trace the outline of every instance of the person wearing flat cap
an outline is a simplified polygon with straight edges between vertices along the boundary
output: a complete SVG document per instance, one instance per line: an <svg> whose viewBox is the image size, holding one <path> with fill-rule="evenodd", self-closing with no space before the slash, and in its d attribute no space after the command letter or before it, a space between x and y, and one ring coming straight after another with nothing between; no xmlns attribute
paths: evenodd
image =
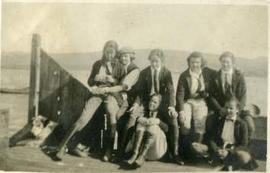
<svg viewBox="0 0 270 173"><path fill-rule="evenodd" d="M133 61L135 58L135 53L133 49L128 47L124 47L119 50L119 61L123 66L125 76L122 79L119 84L111 87L105 87L105 93L109 94L108 95L107 98L105 102L105 106L108 117L109 115L110 133L110 139L105 148L105 154L103 158L103 161L112 161L112 162L116 161L121 158L121 154L123 151L123 145L120 144L120 146L118 149L118 153L116 158L112 158L112 153L115 135L117 127L117 122L121 116L123 116L126 111L131 103L135 100L134 95L135 90L134 87L139 77L140 72L139 68L135 65ZM121 97L122 100L120 104L119 103L114 95L114 94L119 93L120 93Z"/></svg>

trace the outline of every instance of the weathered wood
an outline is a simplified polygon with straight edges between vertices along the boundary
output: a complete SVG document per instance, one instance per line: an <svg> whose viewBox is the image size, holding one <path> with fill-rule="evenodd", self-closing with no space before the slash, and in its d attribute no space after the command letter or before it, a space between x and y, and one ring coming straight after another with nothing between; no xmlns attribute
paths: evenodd
<svg viewBox="0 0 270 173"><path fill-rule="evenodd" d="M42 153L39 149L25 146L27 147L17 147L11 148L9 152L9 156L7 159L7 167L6 171L15 171L52 172L99 172L97 173L106 172L127 172L127 170L119 169L119 165L106 162L102 162L98 159L91 157L84 158L80 158L73 156L67 154L62 162L57 162L53 161L48 157ZM195 163L191 165L189 164L183 166L179 166L174 163L171 163L159 161L147 161L142 167L136 170L130 172L209 172L216 171L222 167L217 165L217 167L211 166L206 163ZM259 169L254 170L260 172L266 172L266 161L258 161L259 165Z"/></svg>
<svg viewBox="0 0 270 173"><path fill-rule="evenodd" d="M86 86L85 86L71 75L49 56L45 51L41 50L41 74L40 78L41 84L40 91L39 110L39 114L59 123L64 129L68 129L71 124L75 122L80 115L83 109L86 100L90 97L90 93Z"/></svg>
<svg viewBox="0 0 270 173"><path fill-rule="evenodd" d="M8 129L9 113L9 109L0 109L0 168L4 168L5 169L7 165L7 159L6 161L7 156L8 138Z"/></svg>
<svg viewBox="0 0 270 173"><path fill-rule="evenodd" d="M39 35L37 34L33 34L32 41L31 59L30 72L30 89L29 96L28 122L32 122L31 121L33 117L38 115L38 106L39 98L40 80L40 57L41 43L41 39Z"/></svg>

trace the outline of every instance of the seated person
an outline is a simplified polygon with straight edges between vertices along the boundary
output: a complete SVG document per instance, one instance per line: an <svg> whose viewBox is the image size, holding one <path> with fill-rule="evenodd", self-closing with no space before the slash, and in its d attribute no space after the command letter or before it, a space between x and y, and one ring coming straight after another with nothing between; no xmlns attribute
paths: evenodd
<svg viewBox="0 0 270 173"><path fill-rule="evenodd" d="M179 119L181 139L181 143L182 153L186 154L186 158L190 158L190 153L189 149L192 142L202 142L206 131L206 122L208 114L208 108L209 92L212 81L216 72L209 68L205 67L205 61L203 55L199 52L192 52L187 59L188 67L179 77L176 95L176 109L179 114Z"/></svg>
<svg viewBox="0 0 270 173"><path fill-rule="evenodd" d="M133 145L132 150L132 155L130 159L125 161L128 165L136 168L142 166L146 158L150 160L158 160L166 153L167 149L166 137L163 131L168 131L168 127L160 118L158 111L161 101L161 95L155 93L151 98L149 104L149 110L146 111L144 115L137 118L135 136L134 141L129 143ZM127 148L130 146L128 144Z"/></svg>
<svg viewBox="0 0 270 173"><path fill-rule="evenodd" d="M239 115L239 104L238 100L234 97L228 99L225 103L225 115L219 119L213 125L212 129L212 133L208 142L208 146L201 144L193 144L194 150L199 154L205 155L208 152L215 161L221 161L224 165L223 170L235 170L241 168L246 168L252 170L258 167L256 161L252 157L248 150L248 128L247 124Z"/></svg>

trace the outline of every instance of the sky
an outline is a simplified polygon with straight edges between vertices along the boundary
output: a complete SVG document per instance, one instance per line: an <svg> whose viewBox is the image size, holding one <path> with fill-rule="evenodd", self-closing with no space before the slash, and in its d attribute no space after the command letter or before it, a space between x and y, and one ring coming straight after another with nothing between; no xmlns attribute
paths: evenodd
<svg viewBox="0 0 270 173"><path fill-rule="evenodd" d="M178 4L121 4L87 3L2 3L2 51L18 51L29 52L31 48L31 38L33 33L40 33L42 41L42 48L51 53L87 52L100 51L107 40L115 40L119 43L120 47L125 46L131 47L135 49L142 49L157 48L190 51L201 51L207 53L212 53L219 54L227 50L232 52L237 56L249 58L254 58L262 56L268 56L267 48L268 34L268 15L266 6L244 5L210 5L202 4L198 5Z"/></svg>

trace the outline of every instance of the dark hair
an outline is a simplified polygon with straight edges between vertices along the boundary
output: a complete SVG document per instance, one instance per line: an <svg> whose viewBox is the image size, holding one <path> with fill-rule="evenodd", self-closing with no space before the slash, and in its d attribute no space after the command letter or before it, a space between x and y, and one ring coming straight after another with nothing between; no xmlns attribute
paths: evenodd
<svg viewBox="0 0 270 173"><path fill-rule="evenodd" d="M193 52L188 56L187 61L189 67L190 65L190 60L193 58L201 58L201 68L202 68L206 67L207 63L205 59L204 58L203 54L201 52L195 51Z"/></svg>
<svg viewBox="0 0 270 173"><path fill-rule="evenodd" d="M226 105L226 103L235 102L236 104L237 109L240 110L241 108L240 102L239 101L235 96L231 96L231 97L226 98L225 103Z"/></svg>
<svg viewBox="0 0 270 173"><path fill-rule="evenodd" d="M115 49L116 53L116 57L117 56L118 50L118 46L117 42L113 40L110 40L106 42L103 48L103 56L104 58L105 51L108 47L112 47L111 48Z"/></svg>
<svg viewBox="0 0 270 173"><path fill-rule="evenodd" d="M153 49L152 51L151 49L150 55L149 53L148 59L151 60L151 57L155 55L159 57L162 62L164 62L165 58L164 52L160 49Z"/></svg>
<svg viewBox="0 0 270 173"><path fill-rule="evenodd" d="M229 57L231 59L234 64L235 62L235 58L233 54L234 53L232 53L228 51L225 52L224 52L220 55L219 59L221 62L222 58L227 57Z"/></svg>
<svg viewBox="0 0 270 173"><path fill-rule="evenodd" d="M153 97L158 97L161 103L162 99L162 98L161 94L154 93L154 95L153 93L150 97L150 101Z"/></svg>

